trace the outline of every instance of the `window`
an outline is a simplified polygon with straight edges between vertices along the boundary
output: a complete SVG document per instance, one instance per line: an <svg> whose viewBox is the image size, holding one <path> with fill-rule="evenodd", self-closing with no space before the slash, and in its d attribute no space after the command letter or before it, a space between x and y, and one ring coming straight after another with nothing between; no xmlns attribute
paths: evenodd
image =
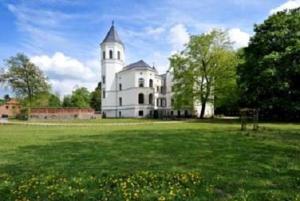
<svg viewBox="0 0 300 201"><path fill-rule="evenodd" d="M122 97L119 97L119 106L122 106Z"/></svg>
<svg viewBox="0 0 300 201"><path fill-rule="evenodd" d="M117 53L117 54L119 61L121 58L121 54L119 50Z"/></svg>
<svg viewBox="0 0 300 201"><path fill-rule="evenodd" d="M160 104L162 108L164 105L164 99L160 99L161 103Z"/></svg>
<svg viewBox="0 0 300 201"><path fill-rule="evenodd" d="M105 77L105 76L102 76L102 83L105 84L105 80L106 82Z"/></svg>
<svg viewBox="0 0 300 201"><path fill-rule="evenodd" d="M119 113L119 117L122 117L122 114L120 110Z"/></svg>
<svg viewBox="0 0 300 201"><path fill-rule="evenodd" d="M103 92L103 100L106 96L106 94L104 89Z"/></svg>
<svg viewBox="0 0 300 201"><path fill-rule="evenodd" d="M9 106L6 106L6 109L9 109Z"/></svg>
<svg viewBox="0 0 300 201"><path fill-rule="evenodd" d="M149 81L149 87L152 88L153 88L153 80L151 78Z"/></svg>
<svg viewBox="0 0 300 201"><path fill-rule="evenodd" d="M105 51L103 51L103 59L107 58L106 57Z"/></svg>
<svg viewBox="0 0 300 201"><path fill-rule="evenodd" d="M119 84L119 91L122 91L122 84Z"/></svg>
<svg viewBox="0 0 300 201"><path fill-rule="evenodd" d="M159 94L159 86L157 86L157 91Z"/></svg>
<svg viewBox="0 0 300 201"><path fill-rule="evenodd" d="M161 86L161 93L163 93L164 88L165 87Z"/></svg>
<svg viewBox="0 0 300 201"><path fill-rule="evenodd" d="M113 59L113 51L111 49L109 52L109 58L112 59Z"/></svg>
<svg viewBox="0 0 300 201"><path fill-rule="evenodd" d="M171 99L171 106L175 105L174 104L174 99Z"/></svg>
<svg viewBox="0 0 300 201"><path fill-rule="evenodd" d="M160 99L156 99L156 105L159 106L161 105L158 103L160 103Z"/></svg>
<svg viewBox="0 0 300 201"><path fill-rule="evenodd" d="M152 105L153 103L153 94L149 94L149 104Z"/></svg>
<svg viewBox="0 0 300 201"><path fill-rule="evenodd" d="M139 78L139 87L144 87L144 79L143 78Z"/></svg>
<svg viewBox="0 0 300 201"><path fill-rule="evenodd" d="M140 104L144 104L144 95L145 94L141 93L139 94L138 95L138 103Z"/></svg>
<svg viewBox="0 0 300 201"><path fill-rule="evenodd" d="M143 110L141 110L139 111L139 115L141 118L144 114L143 115Z"/></svg>
<svg viewBox="0 0 300 201"><path fill-rule="evenodd" d="M174 111L171 111L171 116L175 115L174 114Z"/></svg>

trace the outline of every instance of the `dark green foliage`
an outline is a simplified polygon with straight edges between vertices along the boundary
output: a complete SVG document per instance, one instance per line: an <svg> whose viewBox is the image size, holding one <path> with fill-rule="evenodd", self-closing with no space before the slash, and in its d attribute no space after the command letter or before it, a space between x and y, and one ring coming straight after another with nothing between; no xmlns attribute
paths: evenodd
<svg viewBox="0 0 300 201"><path fill-rule="evenodd" d="M12 99L10 97L7 93L5 96L4 94L4 99L6 102Z"/></svg>
<svg viewBox="0 0 300 201"><path fill-rule="evenodd" d="M101 86L101 82L99 82L97 87L95 89L91 94L91 98L90 103L91 108L92 108L96 111L101 111L101 93L102 95L101 90L102 90Z"/></svg>
<svg viewBox="0 0 300 201"><path fill-rule="evenodd" d="M84 86L73 91L71 96L65 96L63 100L63 107L72 107L85 108L89 108L90 106L91 95L89 91Z"/></svg>
<svg viewBox="0 0 300 201"><path fill-rule="evenodd" d="M61 107L61 102L59 96L54 94L49 94L48 105L50 107Z"/></svg>
<svg viewBox="0 0 300 201"><path fill-rule="evenodd" d="M280 118L284 120L295 119L300 118L300 31L300 8L294 10L279 12L271 16L260 25L256 25L254 30L255 34L251 39L249 47L245 48L244 53L245 63L238 66L238 83L241 91L242 101L242 106L261 108L261 115L265 115L269 118Z"/></svg>
<svg viewBox="0 0 300 201"><path fill-rule="evenodd" d="M71 96L69 95L65 96L64 95L62 106L65 107L73 107L73 105L71 101Z"/></svg>

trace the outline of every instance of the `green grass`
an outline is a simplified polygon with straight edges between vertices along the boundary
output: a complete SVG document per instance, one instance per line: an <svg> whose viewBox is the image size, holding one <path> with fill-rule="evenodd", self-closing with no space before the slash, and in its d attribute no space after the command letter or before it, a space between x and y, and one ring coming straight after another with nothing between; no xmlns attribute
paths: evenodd
<svg viewBox="0 0 300 201"><path fill-rule="evenodd" d="M112 123L121 121L109 119L110 120L76 121L71 123L88 123L90 127L78 126L46 126L14 125L0 126L0 200L103 200L108 197L112 200L165 200L296 200L300 200L300 125L294 124L263 124L259 132L240 132L238 123L214 122L153 123L148 120L120 120L124 122L142 122L146 124L132 125L105 125L100 123ZM132 187L128 181L134 182Z"/></svg>

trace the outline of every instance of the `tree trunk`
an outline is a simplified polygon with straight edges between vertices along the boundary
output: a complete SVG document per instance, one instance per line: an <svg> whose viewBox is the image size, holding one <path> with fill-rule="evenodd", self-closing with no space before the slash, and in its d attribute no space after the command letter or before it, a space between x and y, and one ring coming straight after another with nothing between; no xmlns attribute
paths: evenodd
<svg viewBox="0 0 300 201"><path fill-rule="evenodd" d="M203 119L205 114L206 102L208 101L204 100L206 101L202 101L201 104L201 108L200 119Z"/></svg>

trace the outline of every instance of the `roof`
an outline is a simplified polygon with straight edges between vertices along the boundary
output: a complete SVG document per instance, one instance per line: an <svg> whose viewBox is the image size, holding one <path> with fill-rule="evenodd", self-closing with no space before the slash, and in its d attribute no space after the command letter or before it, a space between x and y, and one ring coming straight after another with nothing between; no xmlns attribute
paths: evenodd
<svg viewBox="0 0 300 201"><path fill-rule="evenodd" d="M114 23L112 23L112 25L106 36L102 42L101 45L102 43L111 42L115 42L119 43L123 45L123 43L120 38L114 26Z"/></svg>
<svg viewBox="0 0 300 201"><path fill-rule="evenodd" d="M157 73L157 70L153 67L152 67L146 63L142 60L139 61L131 64L130 64L124 67L123 70L139 69L146 70L156 71Z"/></svg>
<svg viewBox="0 0 300 201"><path fill-rule="evenodd" d="M0 105L18 105L21 103L15 99L11 99L7 101L3 100L0 100Z"/></svg>

